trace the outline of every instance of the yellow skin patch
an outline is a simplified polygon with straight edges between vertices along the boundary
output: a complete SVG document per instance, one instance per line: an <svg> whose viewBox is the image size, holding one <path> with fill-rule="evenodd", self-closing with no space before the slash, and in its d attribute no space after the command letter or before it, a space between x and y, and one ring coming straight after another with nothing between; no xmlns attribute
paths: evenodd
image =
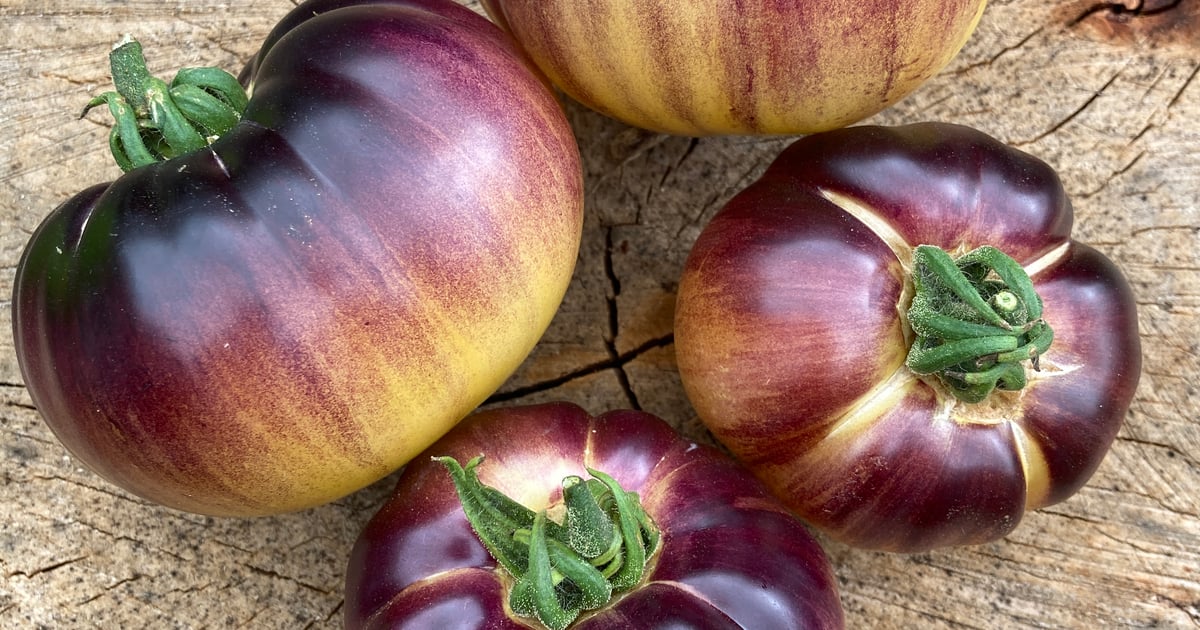
<svg viewBox="0 0 1200 630"><path fill-rule="evenodd" d="M702 3L553 0L484 0L490 16L512 32L547 76L575 99L599 111L639 127L681 135L810 133L845 126L863 119L900 100L947 65L967 41L984 12L985 0L942 0L799 3L786 7L760 0L738 3Z"/></svg>

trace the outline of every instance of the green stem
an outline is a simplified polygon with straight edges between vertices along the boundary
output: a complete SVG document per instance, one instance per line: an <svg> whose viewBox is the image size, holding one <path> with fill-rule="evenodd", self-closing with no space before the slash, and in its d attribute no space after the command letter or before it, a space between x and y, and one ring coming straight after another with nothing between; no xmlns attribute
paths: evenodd
<svg viewBox="0 0 1200 630"><path fill-rule="evenodd" d="M596 494L592 492L587 483L579 476L569 476L562 481L564 502L567 508L564 525L570 547L584 557L593 558L599 556L607 550L614 537L614 528L611 520L602 508Z"/></svg>
<svg viewBox="0 0 1200 630"><path fill-rule="evenodd" d="M600 471L589 469L589 473L604 483L612 494L614 506L612 511L624 545L625 557L619 570L609 578L616 590L627 590L640 582L648 559L647 542L643 537L641 525L644 515L636 496L624 491L612 477Z"/></svg>
<svg viewBox="0 0 1200 630"><path fill-rule="evenodd" d="M990 336L951 340L932 340L928 338L920 338L911 346L906 363L910 369L919 374L933 374L971 360L977 363L996 357L1000 353L1017 349L1020 340L1013 336Z"/></svg>
<svg viewBox="0 0 1200 630"><path fill-rule="evenodd" d="M517 615L534 618L552 630L564 629L583 611L602 607L615 593L632 588L640 582L649 559L659 543L659 533L640 504L636 493L625 492L611 476L589 469L594 479L586 480L574 475L562 481L566 515L561 525L547 518L545 510L537 514L480 481L474 471L483 458L479 455L464 467L451 457L436 457L449 471L468 521L486 548L514 578L508 604Z"/></svg>
<svg viewBox="0 0 1200 630"><path fill-rule="evenodd" d="M479 483L475 470L484 457L480 456L469 461L466 467L461 466L455 459L448 457L433 458L446 467L451 476L464 510L481 541L495 559L511 573L525 572L529 561L529 545L516 542L513 538L516 531L531 527L535 519L534 513L501 494L487 492L488 488ZM486 527L476 526L476 521L486 523ZM496 500L501 497L507 501Z"/></svg>
<svg viewBox="0 0 1200 630"><path fill-rule="evenodd" d="M110 62L115 90L100 94L88 102L81 116L100 104L107 104L116 122L110 137L110 149L118 165L126 171L169 159L207 146L236 125L248 104L248 97L233 75L216 68L186 68L180 71L169 85L149 74L140 43L126 38L110 52Z"/></svg>
<svg viewBox="0 0 1200 630"><path fill-rule="evenodd" d="M545 531L546 515L544 511L536 514L528 544L529 549L527 569L524 573L517 577L510 595L510 606L517 615L535 617L547 627L557 630L565 629L578 615L580 610L565 608L556 593L559 578L551 564L550 555Z"/></svg>
<svg viewBox="0 0 1200 630"><path fill-rule="evenodd" d="M994 389L1015 390L1025 386L1024 362L1028 360L1034 370L1040 369L1039 357L1047 351L1053 338L1053 331L1042 317L1043 305L1029 276L1017 262L993 246L980 247L956 259L936 246L920 245L914 251L913 285L915 293L907 316L915 337L905 363L916 374L934 375L959 399L965 402L982 402Z"/></svg>
<svg viewBox="0 0 1200 630"><path fill-rule="evenodd" d="M1042 317L1042 302L1029 277L1019 263L996 248L989 246L982 246L966 254L955 262L961 267L976 266L982 270L985 277L990 271L996 274L1005 288L1013 293L1018 303L1028 311L1027 319L1031 321Z"/></svg>
<svg viewBox="0 0 1200 630"><path fill-rule="evenodd" d="M943 294L937 297L945 299L956 297L964 308L974 311L974 315L987 323L1007 330L1010 326L987 302L980 293L978 284L971 281L955 263L948 253L936 247L921 244L914 252L914 279L920 286L935 287Z"/></svg>

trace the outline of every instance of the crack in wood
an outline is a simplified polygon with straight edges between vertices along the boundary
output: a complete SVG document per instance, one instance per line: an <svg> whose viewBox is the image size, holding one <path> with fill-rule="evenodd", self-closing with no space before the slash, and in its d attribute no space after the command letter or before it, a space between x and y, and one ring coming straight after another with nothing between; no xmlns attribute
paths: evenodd
<svg viewBox="0 0 1200 630"><path fill-rule="evenodd" d="M340 615L344 607L345 602L344 597L319 621L326 624L333 622L334 618ZM303 627L306 629L313 628L318 622L318 620L312 620Z"/></svg>
<svg viewBox="0 0 1200 630"><path fill-rule="evenodd" d="M5 574L5 577L9 579L20 576L28 579L32 579L40 575L52 572L88 558L91 555L85 554L79 556L73 557L63 560L29 571L15 571Z"/></svg>
<svg viewBox="0 0 1200 630"><path fill-rule="evenodd" d="M1195 627L1200 628L1200 595L1197 595L1195 600L1186 604L1161 593L1154 594L1159 600L1164 601L1173 606L1185 614L1192 622Z"/></svg>
<svg viewBox="0 0 1200 630"><path fill-rule="evenodd" d="M669 346L674 343L673 333L664 336L648 340L642 344L613 358L587 365L554 378L541 381L495 394L486 401L485 405L512 401L535 394L555 389L572 381L625 365L647 352L655 349Z"/></svg>
<svg viewBox="0 0 1200 630"><path fill-rule="evenodd" d="M103 485L94 485L86 483L82 480L74 479L57 474L51 474L47 475L35 474L31 478L43 481L48 481L64 483L76 486L94 492L106 495L119 501L131 503L141 507L148 507L154 505L150 502L131 495L127 495L114 490L107 486L107 482ZM80 521L81 524L87 524ZM99 477L93 477L99 479Z"/></svg>
<svg viewBox="0 0 1200 630"><path fill-rule="evenodd" d="M1140 545L1131 540L1117 536L1103 529L1096 529L1097 533L1117 544L1132 550L1143 556L1158 556L1168 558L1173 557L1169 554L1165 554L1145 545Z"/></svg>
<svg viewBox="0 0 1200 630"><path fill-rule="evenodd" d="M1200 75L1200 63L1197 63L1193 68L1189 76L1182 85L1179 90L1177 90L1172 99L1167 103L1166 108L1168 111L1177 106L1185 93L1196 80L1198 75Z"/></svg>
<svg viewBox="0 0 1200 630"><path fill-rule="evenodd" d="M1164 497L1158 496L1149 492L1123 486L1119 488L1094 488L1098 490L1137 497L1148 501L1165 512L1190 519L1200 519L1200 513L1184 510L1168 504Z"/></svg>
<svg viewBox="0 0 1200 630"><path fill-rule="evenodd" d="M1101 87L1096 90L1079 106L1065 117L1032 139L1012 142L1013 146L1019 147L1036 143L1056 133L1078 117L1095 103L1103 93L1109 89L1120 76L1128 64L1117 70Z"/></svg>
<svg viewBox="0 0 1200 630"><path fill-rule="evenodd" d="M1124 165L1112 171L1099 186L1092 190L1078 194L1077 198L1081 200L1085 199L1089 199L1098 195L1106 189L1116 180L1127 173L1143 159L1147 155L1147 151L1142 151Z"/></svg>
<svg viewBox="0 0 1200 630"><path fill-rule="evenodd" d="M253 555L254 552L250 549L234 544L220 538L213 538L212 541L216 544L223 546L245 555Z"/></svg>
<svg viewBox="0 0 1200 630"><path fill-rule="evenodd" d="M5 401L4 406L28 411L37 411L37 407L31 403L27 403L22 401ZM36 439L31 437L31 439Z"/></svg>
<svg viewBox="0 0 1200 630"><path fill-rule="evenodd" d="M105 587L104 590L80 601L78 605L82 606L93 602L111 594L112 591L126 584L137 581L146 576L136 573L129 577L121 579L114 583Z"/></svg>
<svg viewBox="0 0 1200 630"><path fill-rule="evenodd" d="M1131 146L1139 142L1144 136L1157 127L1154 123L1148 123L1131 138L1128 145Z"/></svg>
<svg viewBox="0 0 1200 630"><path fill-rule="evenodd" d="M675 241L679 241L688 228L701 227L706 223L705 219L715 207L719 213L718 203L722 205L760 176L774 158L775 153L756 153L756 159L741 174L738 179L729 184L722 189L711 194L701 203L694 205L697 210L694 214L679 212L686 219L681 226L674 232L673 237ZM684 206L689 209L693 206Z"/></svg>
<svg viewBox="0 0 1200 630"><path fill-rule="evenodd" d="M700 138L691 138L685 149L677 159L666 167L659 179L656 187L650 187L650 191L659 189L665 186L671 174L681 167L684 162L694 153L700 142Z"/></svg>
<svg viewBox="0 0 1200 630"><path fill-rule="evenodd" d="M1034 38L1045 31L1045 25L1040 25L1013 45L1003 47L985 60L966 65L953 71L955 75L962 75L978 68L991 66L1001 58L1016 50L1022 48Z"/></svg>
<svg viewBox="0 0 1200 630"><path fill-rule="evenodd" d="M1011 557L995 553L988 552L981 549L975 552L982 557L990 559L1005 566L1015 572L1029 576L1038 580L1046 580L1051 579L1044 573L1030 569L1027 564ZM1051 550L1048 548L1044 548L1014 540L1010 538L1005 540L1006 544L1015 546L1026 547L1030 547L1041 550ZM1061 555L1063 552L1058 549L1054 549L1055 552Z"/></svg>
<svg viewBox="0 0 1200 630"><path fill-rule="evenodd" d="M603 186L612 177L623 177L625 167L673 136L651 132L630 127L623 130L610 143L609 155L616 160L616 164L603 170L601 174L592 180L586 191L589 197L597 189Z"/></svg>
<svg viewBox="0 0 1200 630"><path fill-rule="evenodd" d="M335 591L319 587L308 583L295 577L286 575L270 569L267 569L243 562L241 566L245 567L255 574L274 579L277 579L293 583L303 588L325 595L332 595Z"/></svg>
<svg viewBox="0 0 1200 630"><path fill-rule="evenodd" d="M608 226L605 231L604 270L610 286L610 290L606 298L608 329L607 333L604 337L604 345L610 362L618 361L619 357L619 352L616 345L620 334L620 318L618 302L621 292L621 282L614 268L613 255L614 250L613 235L614 226ZM618 362L614 367L617 379L631 409L641 410L641 406L627 373L624 368L624 364Z"/></svg>
<svg viewBox="0 0 1200 630"><path fill-rule="evenodd" d="M1189 455L1174 445L1140 438L1134 436L1122 435L1118 435L1117 440L1140 446L1165 450L1165 456L1169 459L1174 459L1177 457L1182 461L1186 463L1189 468L1200 469L1200 463Z"/></svg>

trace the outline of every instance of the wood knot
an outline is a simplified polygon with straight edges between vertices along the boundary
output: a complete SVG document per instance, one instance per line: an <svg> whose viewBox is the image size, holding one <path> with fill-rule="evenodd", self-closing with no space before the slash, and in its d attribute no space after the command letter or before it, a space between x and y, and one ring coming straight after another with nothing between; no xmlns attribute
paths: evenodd
<svg viewBox="0 0 1200 630"><path fill-rule="evenodd" d="M1192 54L1200 49L1200 0L1126 0L1122 2L1098 2L1086 0L1065 5L1060 15L1061 20L1070 29L1092 39L1123 46L1179 51Z"/></svg>

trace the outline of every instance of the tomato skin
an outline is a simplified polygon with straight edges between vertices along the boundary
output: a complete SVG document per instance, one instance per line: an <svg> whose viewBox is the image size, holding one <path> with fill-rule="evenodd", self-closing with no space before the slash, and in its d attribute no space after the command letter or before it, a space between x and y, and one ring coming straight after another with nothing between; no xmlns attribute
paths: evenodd
<svg viewBox="0 0 1200 630"><path fill-rule="evenodd" d="M530 621L512 617L504 605L508 579L470 529L447 471L430 457L447 455L463 461L483 453L486 457L478 469L480 480L537 511L561 497L560 480L570 474L586 475L584 466L608 472L627 490L637 492L645 509L664 536L643 584L615 598L608 606L580 617L571 627L583 629L693 627L718 628L841 628L843 618L832 569L819 546L799 521L770 496L753 476L714 449L685 441L654 415L633 411L613 411L594 417L569 403L487 410L469 417L405 469L392 496L365 528L352 552L347 573L345 619L347 628L418 628L416 619L451 603L468 612L458 628L531 628Z"/></svg>
<svg viewBox="0 0 1200 630"><path fill-rule="evenodd" d="M64 446L100 475L135 494L175 508L212 515L260 515L298 510L336 499L380 479L426 447L499 387L539 339L560 303L574 268L582 226L582 172L575 138L556 98L506 35L484 18L449 0L340 1L301 4L274 32L246 76L253 94L239 124L206 148L130 171L111 184L93 187L54 210L30 240L17 272L13 302L15 350L33 401Z"/></svg>
<svg viewBox="0 0 1200 630"><path fill-rule="evenodd" d="M804 519L838 539L857 546L907 552L994 540L1012 531L1026 511L1062 501L1078 490L1098 467L1119 430L1137 387L1141 358L1134 295L1118 267L1094 249L1071 239L1072 209L1055 172L1043 162L972 129L940 122L891 128L859 127L809 136L788 147L758 180L732 199L705 228L691 252L681 280L676 309L676 354L683 384L700 417L720 441ZM909 276L913 247L926 243L960 253L985 245L994 245L1025 266L1045 304L1045 319L1054 329L1054 342L1041 358L1041 372L1026 368L1029 385L1017 392L995 392L984 403L959 403L932 379L917 376L904 365L913 334L904 316L913 292Z"/></svg>
<svg viewBox="0 0 1200 630"><path fill-rule="evenodd" d="M487 13L513 35L546 75L575 100L636 127L683 135L746 134L799 134L839 128L863 119L902 99L947 65L968 40L985 11L985 0L868 0L695 2L675 0L589 0L482 0Z"/></svg>

